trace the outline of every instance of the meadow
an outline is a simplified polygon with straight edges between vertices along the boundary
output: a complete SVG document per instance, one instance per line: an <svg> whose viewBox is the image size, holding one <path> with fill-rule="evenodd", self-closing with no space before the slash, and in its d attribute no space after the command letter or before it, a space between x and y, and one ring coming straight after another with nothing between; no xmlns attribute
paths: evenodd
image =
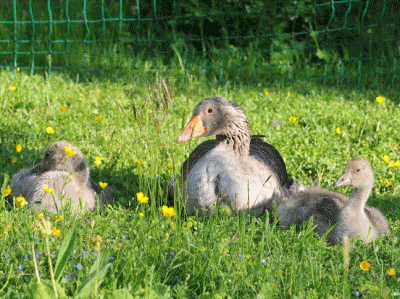
<svg viewBox="0 0 400 299"><path fill-rule="evenodd" d="M177 82L172 78L164 78L168 89L157 79L150 84L141 80L79 82L79 79L53 73L50 77L32 76L20 71L14 76L13 71L0 71L2 86L0 90L1 117L0 122L0 176L4 178L2 195L7 185L7 178L22 168L33 166L41 162L45 147L64 138L79 148L85 155L91 168L91 177L97 182L106 182L115 189L115 201L95 211L77 217L67 210L57 215L43 213L60 233L46 238L34 227L38 216L26 207L19 208L0 199L0 297L8 298L54 298L51 280L54 272L59 297L96 298L355 298L395 298L400 296L400 217L399 201L400 161L398 125L400 112L399 92L384 90L359 90L326 88L310 83L260 85L207 85L193 77L190 82ZM359 240L353 240L348 247L327 245L323 237L318 237L310 224L285 230L280 229L273 214L258 218L241 212L233 219L224 209L207 218L185 216L180 196L175 197L175 203L167 202L166 186L171 178L178 175L180 167L191 151L206 139L200 138L178 145L175 140L189 119L195 105L200 99L218 94L241 105L252 123L252 133L265 135L265 140L275 146L285 159L288 171L297 181L307 185L318 185L333 190L333 184L350 158L360 156L367 158L373 165L375 176L374 189L367 204L378 208L388 219L392 234L367 245ZM161 206L174 204L175 216L164 217ZM136 196L140 191L149 199L148 203L139 203ZM350 188L342 188L336 191L350 194ZM52 127L55 133L47 134L46 127ZM53 263L50 271L49 258ZM380 95L384 100L376 101Z"/></svg>

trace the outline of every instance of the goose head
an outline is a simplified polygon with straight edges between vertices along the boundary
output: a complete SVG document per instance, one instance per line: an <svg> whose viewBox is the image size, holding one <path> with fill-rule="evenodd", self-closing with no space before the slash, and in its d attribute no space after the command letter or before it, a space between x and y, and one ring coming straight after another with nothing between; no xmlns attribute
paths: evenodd
<svg viewBox="0 0 400 299"><path fill-rule="evenodd" d="M337 180L334 185L334 187L348 186L352 186L356 189L367 188L372 187L374 178L372 167L369 161L364 158L358 157L352 159L347 163L343 172L341 176Z"/></svg>
<svg viewBox="0 0 400 299"><path fill-rule="evenodd" d="M61 140L52 144L46 149L42 165L42 173L48 171L64 171L69 172L74 174L74 177L78 179L78 181L84 184L88 182L89 178L89 167L87 162L82 152L77 148L73 146L65 140ZM75 155L68 157L65 149L70 147L73 151L77 151Z"/></svg>
<svg viewBox="0 0 400 299"><path fill-rule="evenodd" d="M250 144L250 123L242 108L238 106L235 102L226 100L226 99L220 96L216 96L207 98L199 102L194 109L192 117L188 124L178 138L177 142L179 143L187 141L194 137L202 137L216 135L218 140L224 140L233 145L235 149L235 142L239 149L240 148L239 144L241 143L246 146Z"/></svg>

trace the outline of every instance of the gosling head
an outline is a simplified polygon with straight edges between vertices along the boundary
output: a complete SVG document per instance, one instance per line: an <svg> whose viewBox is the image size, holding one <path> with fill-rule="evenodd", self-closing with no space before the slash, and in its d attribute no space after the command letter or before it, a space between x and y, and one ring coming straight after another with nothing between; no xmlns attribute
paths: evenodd
<svg viewBox="0 0 400 299"><path fill-rule="evenodd" d="M82 152L77 148L73 146L65 140L61 140L52 144L46 149L42 165L42 172L51 171L64 171L72 173L78 178L78 180L84 183L88 182L89 178L89 167L87 162ZM69 148L76 153L72 156L67 156L67 151Z"/></svg>
<svg viewBox="0 0 400 299"><path fill-rule="evenodd" d="M334 185L334 187L348 186L352 186L355 188L371 187L373 184L374 177L372 167L369 161L364 158L357 157L352 159L347 163L345 168L341 176L337 180Z"/></svg>

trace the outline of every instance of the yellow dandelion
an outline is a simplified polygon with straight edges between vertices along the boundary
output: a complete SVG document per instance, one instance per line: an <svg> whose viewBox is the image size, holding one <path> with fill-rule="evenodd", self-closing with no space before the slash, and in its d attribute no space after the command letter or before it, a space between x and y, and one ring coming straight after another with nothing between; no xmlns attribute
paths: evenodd
<svg viewBox="0 0 400 299"><path fill-rule="evenodd" d="M65 112L67 109L67 108L63 106L59 106L59 108L61 112Z"/></svg>
<svg viewBox="0 0 400 299"><path fill-rule="evenodd" d="M108 183L99 182L99 184L103 190L108 184Z"/></svg>
<svg viewBox="0 0 400 299"><path fill-rule="evenodd" d="M6 236L8 233L6 229L4 229L3 234L4 235Z"/></svg>
<svg viewBox="0 0 400 299"><path fill-rule="evenodd" d="M383 180L382 179L379 180L381 184L382 182L383 184Z"/></svg>
<svg viewBox="0 0 400 299"><path fill-rule="evenodd" d="M340 127L337 127L335 131L336 133L340 135L342 133Z"/></svg>
<svg viewBox="0 0 400 299"><path fill-rule="evenodd" d="M368 271L371 265L371 264L366 261L362 261L360 264L360 268L364 271Z"/></svg>
<svg viewBox="0 0 400 299"><path fill-rule="evenodd" d="M289 122L294 123L296 122L297 118L294 116L290 118L289 121Z"/></svg>
<svg viewBox="0 0 400 299"><path fill-rule="evenodd" d="M144 163L142 160L143 159L139 159L138 158L137 163L142 166Z"/></svg>
<svg viewBox="0 0 400 299"><path fill-rule="evenodd" d="M59 236L61 232L59 228L58 230L57 228L53 226L51 229L53 234L53 235L58 236Z"/></svg>
<svg viewBox="0 0 400 299"><path fill-rule="evenodd" d="M71 157L75 155L76 155L77 151L72 150L72 148L73 147L69 146L70 147L64 146L65 153L67 154L67 157Z"/></svg>
<svg viewBox="0 0 400 299"><path fill-rule="evenodd" d="M169 238L170 234L169 233L165 233L164 237L167 239Z"/></svg>
<svg viewBox="0 0 400 299"><path fill-rule="evenodd" d="M10 87L11 91L16 91L17 88L14 86L12 86Z"/></svg>
<svg viewBox="0 0 400 299"><path fill-rule="evenodd" d="M101 164L102 158L98 156L99 157L96 157L95 161L95 165L98 166Z"/></svg>
<svg viewBox="0 0 400 299"><path fill-rule="evenodd" d="M389 162L390 161L390 157L387 155L386 155L382 157L382 160L385 162Z"/></svg>
<svg viewBox="0 0 400 299"><path fill-rule="evenodd" d="M387 273L390 277L391 276L395 275L396 271L395 272L394 268L389 269L391 270L386 270L386 275Z"/></svg>
<svg viewBox="0 0 400 299"><path fill-rule="evenodd" d="M26 205L27 203L24 197L20 196L15 199L15 205L18 207L16 208L20 208Z"/></svg>
<svg viewBox="0 0 400 299"><path fill-rule="evenodd" d="M55 131L52 127L48 126L47 128L46 126L46 130L47 134L54 134L55 132Z"/></svg>
<svg viewBox="0 0 400 299"><path fill-rule="evenodd" d="M8 185L3 194L4 197L7 197L11 192L12 191L10 185Z"/></svg>
<svg viewBox="0 0 400 299"><path fill-rule="evenodd" d="M395 163L396 168L397 167L400 167L400 160L397 160Z"/></svg>
<svg viewBox="0 0 400 299"><path fill-rule="evenodd" d="M101 123L104 119L104 118L100 116L96 116L95 119L97 122Z"/></svg>
<svg viewBox="0 0 400 299"><path fill-rule="evenodd" d="M43 190L44 189L46 193L50 194L55 190L53 188L49 188L47 184L44 184L43 186Z"/></svg>
<svg viewBox="0 0 400 299"><path fill-rule="evenodd" d="M173 207L168 207L164 205L162 208L162 212L165 217L171 217L175 215L175 212Z"/></svg>
<svg viewBox="0 0 400 299"><path fill-rule="evenodd" d="M1 214L0 212L0 217L3 216L2 212Z"/></svg>
<svg viewBox="0 0 400 299"><path fill-rule="evenodd" d="M16 70L18 72L20 72L20 68L18 66Z"/></svg>
<svg viewBox="0 0 400 299"><path fill-rule="evenodd" d="M174 231L175 229L176 231L176 226L175 222L172 222L171 225Z"/></svg>
<svg viewBox="0 0 400 299"><path fill-rule="evenodd" d="M392 168L395 167L396 163L395 165L395 162L392 162L392 161L388 163L388 167Z"/></svg>
<svg viewBox="0 0 400 299"><path fill-rule="evenodd" d="M287 96L290 96L292 94L289 92L288 91Z"/></svg>
<svg viewBox="0 0 400 299"><path fill-rule="evenodd" d="M265 95L264 93L265 97L269 97L270 95L270 93L269 92L265 92Z"/></svg>
<svg viewBox="0 0 400 299"><path fill-rule="evenodd" d="M138 194L137 192L137 200L141 203L145 204L148 203L149 198L143 195L145 194L143 192L139 192Z"/></svg>
<svg viewBox="0 0 400 299"><path fill-rule="evenodd" d="M12 162L12 163L16 163L17 162L17 158L15 157L13 157Z"/></svg>
<svg viewBox="0 0 400 299"><path fill-rule="evenodd" d="M383 96L378 96L377 98L376 96L376 101L379 103L383 103L385 99Z"/></svg>
<svg viewBox="0 0 400 299"><path fill-rule="evenodd" d="M173 165L169 164L167 164L167 168L171 170L173 169Z"/></svg>
<svg viewBox="0 0 400 299"><path fill-rule="evenodd" d="M63 216L57 216L56 214L55 219L55 221L58 222L63 220Z"/></svg>
<svg viewBox="0 0 400 299"><path fill-rule="evenodd" d="M387 185L390 186L392 186L392 182L389 180L387 179L385 180Z"/></svg>
<svg viewBox="0 0 400 299"><path fill-rule="evenodd" d="M140 217L144 217L144 213L142 212L141 212L137 215Z"/></svg>
<svg viewBox="0 0 400 299"><path fill-rule="evenodd" d="M16 151L19 152L23 151L22 150L22 145L20 144L19 143L16 147Z"/></svg>

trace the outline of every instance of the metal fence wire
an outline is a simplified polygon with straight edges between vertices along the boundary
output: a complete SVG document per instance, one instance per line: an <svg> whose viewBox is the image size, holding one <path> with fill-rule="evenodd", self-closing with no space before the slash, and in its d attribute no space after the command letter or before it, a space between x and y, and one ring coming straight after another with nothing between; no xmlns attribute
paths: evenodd
<svg viewBox="0 0 400 299"><path fill-rule="evenodd" d="M164 0L138 0L134 1L112 0L52 0L44 1L22 0L0 0L0 68L26 71L34 74L59 72L88 81L92 78L116 80L123 78L135 78L152 79L157 72L187 81L190 75L208 82L223 83L228 81L254 84L275 82L314 81L327 85L358 88L371 87L398 88L400 13L400 0L371 1L367 0L284 1L230 0L225 1L211 0L188 1Z"/></svg>

